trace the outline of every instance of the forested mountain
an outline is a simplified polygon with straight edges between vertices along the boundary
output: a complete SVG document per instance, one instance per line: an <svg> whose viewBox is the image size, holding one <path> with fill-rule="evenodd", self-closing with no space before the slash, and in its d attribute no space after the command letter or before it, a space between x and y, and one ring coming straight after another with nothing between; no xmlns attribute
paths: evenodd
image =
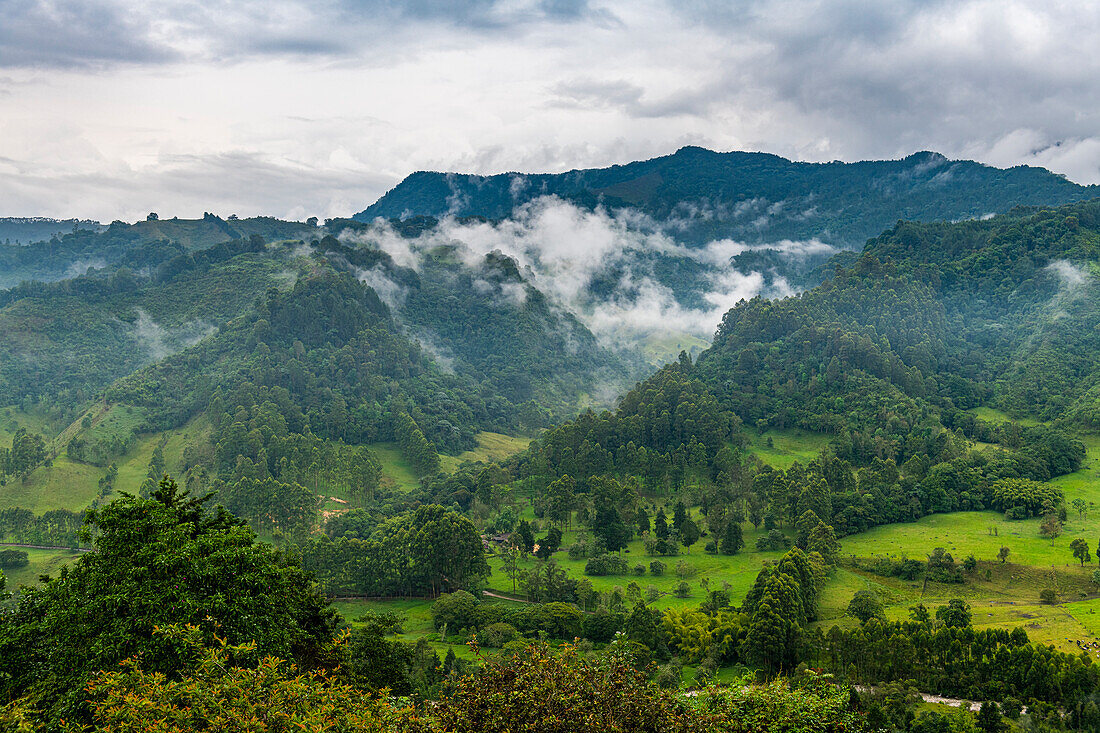
<svg viewBox="0 0 1100 733"><path fill-rule="evenodd" d="M0 542L36 547L0 549L0 567L39 585L0 597L0 724L101 723L186 697L190 716L227 698L252 702L256 684L278 701L294 697L298 720L383 720L366 731L489 730L483 720L507 709L506 730L567 698L559 713L579 731L612 711L648 730L799 729L809 708L826 729L920 732L1004 730L1000 714L1027 716L1027 731L1100 726L1100 671L1086 646L1036 623L1009 631L992 603L1099 599L1100 573L1090 575L1100 403L1100 209L1099 199L952 222L899 222L807 276L822 283L786 297L746 297L724 312L711 346L694 358L686 352L626 390L640 364L612 350L626 291L642 293L641 268L684 291L738 266L760 273L783 266L780 250L742 249L729 265L660 235L608 264L585 249L616 252L604 219L579 219L580 204L550 213L546 232L582 242L536 239L515 220L413 218L392 221L146 220L3 249L21 282L0 292ZM921 175L1016 175L1071 186L1032 169L1002 172L923 157ZM984 713L915 713L921 693L985 699ZM55 546L92 549L52 578ZM310 671L306 676L256 654L276 654ZM342 637L330 597L355 625ZM986 622L959 595L990 605ZM69 275L60 269L93 256L96 264ZM588 279L576 277L569 258L586 260ZM713 689L719 670L738 683ZM700 690L689 697L675 692L685 680ZM752 675L789 678L760 687ZM774 443L800 440L791 454Z"/></svg>
<svg viewBox="0 0 1100 733"><path fill-rule="evenodd" d="M695 244L725 238L751 243L816 239L839 248L855 248L900 219L921 221L960 220L1004 212L1018 205L1055 205L1098 196L1100 187L1077 185L1044 169L1022 166L1004 170L968 161L952 161L936 153L920 152L899 160L846 163L799 163L772 154L741 152L719 153L696 147L684 147L672 155L600 169L575 170L559 174L504 174L485 176L452 173L416 172L354 218L364 221L422 216L480 216L498 220L512 216L518 208L542 196L555 196L587 209L601 204L611 209L633 209L652 217L663 229L684 242Z"/></svg>
<svg viewBox="0 0 1100 733"><path fill-rule="evenodd" d="M71 278L124 262L136 271L146 268L155 268L174 257L191 251L204 249L232 240L247 240L253 233L270 240L299 239L315 232L313 223L287 222L268 217L241 219L234 217L225 220L208 212L203 219L185 220L176 218L161 220L153 213L147 220L128 224L117 220L107 227L67 227L60 235L46 234L22 245L6 244L0 247L0 288L9 288L25 280L53 281Z"/></svg>
<svg viewBox="0 0 1100 733"><path fill-rule="evenodd" d="M76 229L102 230L105 226L97 222L89 220L71 219L62 220L45 217L1 217L0 222L0 243L19 245L48 240L54 237L59 237Z"/></svg>

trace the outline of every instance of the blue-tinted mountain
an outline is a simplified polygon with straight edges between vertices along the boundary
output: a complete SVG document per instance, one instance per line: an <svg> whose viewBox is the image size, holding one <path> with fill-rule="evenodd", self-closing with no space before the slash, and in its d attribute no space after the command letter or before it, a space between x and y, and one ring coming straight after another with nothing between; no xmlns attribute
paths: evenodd
<svg viewBox="0 0 1100 733"><path fill-rule="evenodd" d="M583 207L633 208L647 213L688 244L724 237L752 243L816 238L840 248L855 248L899 220L932 221L970 219L1007 211L1019 205L1060 205L1100 196L1100 187L1079 185L1045 169L1026 166L1001 169L970 161L950 160L935 152L919 152L900 160L815 163L794 162L772 154L745 152L719 153L697 147L685 147L671 155L607 168L576 170L558 174L509 173L489 176L433 172L414 173L354 218L364 221L429 216L479 216L501 220L538 197L552 195Z"/></svg>

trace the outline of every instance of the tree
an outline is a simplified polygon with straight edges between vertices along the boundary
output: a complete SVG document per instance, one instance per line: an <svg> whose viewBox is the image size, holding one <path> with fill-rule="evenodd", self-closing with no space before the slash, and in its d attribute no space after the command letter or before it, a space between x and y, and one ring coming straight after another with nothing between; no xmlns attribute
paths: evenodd
<svg viewBox="0 0 1100 733"><path fill-rule="evenodd" d="M921 602L915 606L909 607L909 614L911 619L917 623L923 624L928 622L930 619L930 614L927 608Z"/></svg>
<svg viewBox="0 0 1100 733"><path fill-rule="evenodd" d="M567 526L570 522L573 511L576 507L575 480L567 474L548 485L546 489L547 503L547 517L561 526Z"/></svg>
<svg viewBox="0 0 1100 733"><path fill-rule="evenodd" d="M631 529L623 522L620 513L612 507L602 507L597 513L593 523L593 532L605 545L609 551L617 551L626 547L631 537Z"/></svg>
<svg viewBox="0 0 1100 733"><path fill-rule="evenodd" d="M808 552L818 552L825 561L831 565L835 564L841 547L833 527L820 521L817 526L810 532L808 542Z"/></svg>
<svg viewBox="0 0 1100 733"><path fill-rule="evenodd" d="M811 509L808 509L799 516L795 523L796 529L796 536L795 545L804 550L808 549L809 536L812 529L822 522L818 515Z"/></svg>
<svg viewBox="0 0 1100 733"><path fill-rule="evenodd" d="M337 617L303 571L274 548L258 541L252 531L222 509L209 514L203 508L210 495L194 499L165 477L150 499L128 496L88 512L87 522L95 532L95 551L85 554L59 576L23 593L16 608L0 621L0 693L10 699L35 689L44 727L55 728L57 720L88 720L85 689L98 670L115 668L123 660L139 654L147 672L179 673L184 662L178 644L154 633L154 629L172 624L191 624L214 629L230 644L254 642L258 655L273 654L311 666L318 664L337 627Z"/></svg>
<svg viewBox="0 0 1100 733"><path fill-rule="evenodd" d="M635 525L638 531L639 535L649 532L651 528L650 519L648 514L643 506L639 505L636 510Z"/></svg>
<svg viewBox="0 0 1100 733"><path fill-rule="evenodd" d="M961 628L970 627L972 616L970 606L963 599L950 599L947 605L937 607L936 614L936 619L948 627Z"/></svg>
<svg viewBox="0 0 1100 733"><path fill-rule="evenodd" d="M874 592L867 590L860 590L855 593L848 606L847 611L848 615L856 617L862 624L866 624L871 618L885 618L882 603Z"/></svg>
<svg viewBox="0 0 1100 733"><path fill-rule="evenodd" d="M1070 548L1074 557L1079 560L1082 567L1087 562L1091 561L1090 549L1086 540L1078 538L1073 540L1070 544Z"/></svg>
<svg viewBox="0 0 1100 733"><path fill-rule="evenodd" d="M560 731L612 730L621 733L647 733L651 731L683 732L697 730L694 719L674 692L662 690L647 680L646 674L635 668L628 641L612 642L606 655L587 657L568 644L556 653L543 646L531 645L515 656L485 659L478 675L460 678L453 690L445 692L431 712L440 730L488 733L507 733L520 730L541 733Z"/></svg>
<svg viewBox="0 0 1100 733"><path fill-rule="evenodd" d="M1063 527L1062 521L1056 513L1051 512L1044 515L1040 525L1040 535L1045 538L1054 539L1061 535Z"/></svg>
<svg viewBox="0 0 1100 733"><path fill-rule="evenodd" d="M1073 507L1078 513L1080 518L1086 518L1088 505L1082 498L1076 498L1071 503Z"/></svg>
<svg viewBox="0 0 1100 733"><path fill-rule="evenodd" d="M743 533L739 522L731 518L727 523L723 535L721 545L721 552L726 555L733 555L739 552L744 546Z"/></svg>
<svg viewBox="0 0 1100 733"><path fill-rule="evenodd" d="M354 733L380 733L388 728L385 721L398 714L389 703L323 673L300 672L298 666L270 656L257 659L255 643L231 645L217 636L210 639L199 628L171 626L156 633L166 645L178 647L191 659L190 671L176 679L148 668L148 661L134 656L95 677L89 686L91 718L96 730L112 733L138 733L155 730L171 733L198 733L202 731L251 731L255 733L273 733L292 729L304 733L320 733L337 729Z"/></svg>
<svg viewBox="0 0 1100 733"><path fill-rule="evenodd" d="M762 597L757 604L748 624L744 646L746 658L753 664L764 669L771 674L792 668L797 664L797 652L800 639L800 629L790 615L782 612L782 591L770 585L770 578Z"/></svg>
<svg viewBox="0 0 1100 733"><path fill-rule="evenodd" d="M669 532L666 515L665 514L663 508L659 508L654 519L654 533L656 537L663 540L668 538Z"/></svg>
<svg viewBox="0 0 1100 733"><path fill-rule="evenodd" d="M999 550L997 556L1002 565L1004 564L1010 554L1010 549L1006 546L1002 546Z"/></svg>
<svg viewBox="0 0 1100 733"><path fill-rule="evenodd" d="M1006 727L1003 721L999 707L996 702L987 701L982 703L975 721L976 726L984 733L997 733Z"/></svg>
<svg viewBox="0 0 1100 733"><path fill-rule="evenodd" d="M1057 602L1057 595L1056 591L1050 588L1045 588L1040 591L1040 602L1046 604L1053 604Z"/></svg>
<svg viewBox="0 0 1100 733"><path fill-rule="evenodd" d="M690 547L700 538L701 532L698 526L694 520L687 517L680 526L681 542L685 547Z"/></svg>
<svg viewBox="0 0 1100 733"><path fill-rule="evenodd" d="M535 542L534 534L530 524L527 520L521 520L518 524L516 529L515 538L517 546L525 553L531 553Z"/></svg>

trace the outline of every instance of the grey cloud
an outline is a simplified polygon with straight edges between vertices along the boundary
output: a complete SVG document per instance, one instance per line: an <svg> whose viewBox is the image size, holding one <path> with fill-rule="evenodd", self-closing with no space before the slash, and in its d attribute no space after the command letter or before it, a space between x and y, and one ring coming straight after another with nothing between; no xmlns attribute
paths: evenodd
<svg viewBox="0 0 1100 733"><path fill-rule="evenodd" d="M392 60L396 48L424 42L424 25L490 34L504 30L515 32L540 25L578 21L608 23L613 16L590 6L587 0L487 0L395 2L391 0L341 0L315 3L304 0L225 0L213 4L183 0L147 4L133 0L0 0L0 67L97 68L121 64L157 64L181 61L235 61L264 56L285 57L370 58L380 52Z"/></svg>
<svg viewBox="0 0 1100 733"><path fill-rule="evenodd" d="M104 173L37 171L31 161L0 161L0 170L7 164L15 174L0 176L0 200L5 211L19 216L19 212L43 212L42 201L49 201L49 212L84 211L115 212L107 218L137 219L154 210L163 215L200 216L204 211L245 216L262 214L302 220L311 215L327 217L343 215L389 182L389 178L352 171L327 170L280 160L270 160L261 154L238 151L206 156L192 155L162 156L157 165L139 169L114 169ZM171 202L172 210L166 210L164 202Z"/></svg>
<svg viewBox="0 0 1100 733"><path fill-rule="evenodd" d="M152 38L149 26L141 13L129 13L123 5L112 3L90 3L77 0L0 0L0 67L84 67L116 63L165 62L177 59L178 55L172 48Z"/></svg>

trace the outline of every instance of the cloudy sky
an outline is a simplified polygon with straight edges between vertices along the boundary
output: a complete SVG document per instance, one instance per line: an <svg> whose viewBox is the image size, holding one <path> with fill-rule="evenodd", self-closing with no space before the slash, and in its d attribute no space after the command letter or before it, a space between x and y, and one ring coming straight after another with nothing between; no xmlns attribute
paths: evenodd
<svg viewBox="0 0 1100 733"><path fill-rule="evenodd" d="M1027 163L1045 166L1081 183L1100 183L1100 7L1092 0L964 0L710 1L702 0L233 0L139 2L135 0L0 0L0 216L40 215L132 220L148 212L193 217L205 211L297 217L348 215L365 207L411 171L427 168L476 172L553 171L604 165L666 154L689 142L723 150L762 150L811 161L897 157L925 148L1002 166Z"/></svg>

